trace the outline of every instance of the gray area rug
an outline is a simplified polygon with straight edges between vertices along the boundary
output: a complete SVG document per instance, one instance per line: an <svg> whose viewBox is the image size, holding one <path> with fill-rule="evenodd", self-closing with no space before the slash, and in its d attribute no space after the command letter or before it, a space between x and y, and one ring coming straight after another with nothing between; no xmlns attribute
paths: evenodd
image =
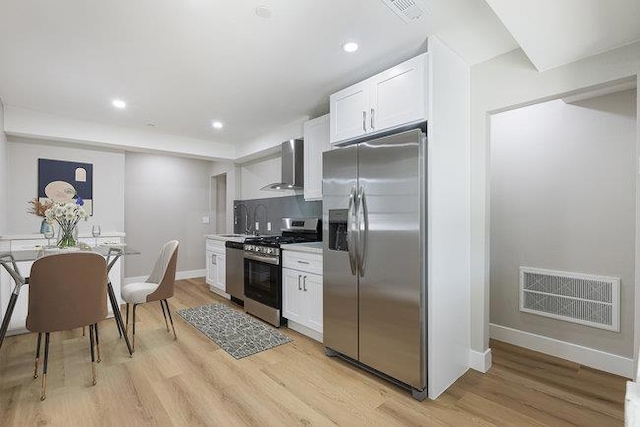
<svg viewBox="0 0 640 427"><path fill-rule="evenodd" d="M279 331L245 314L219 303L186 309L177 310L178 314L188 322L215 342L222 348L236 359L240 359L271 348L290 342L291 340Z"/></svg>

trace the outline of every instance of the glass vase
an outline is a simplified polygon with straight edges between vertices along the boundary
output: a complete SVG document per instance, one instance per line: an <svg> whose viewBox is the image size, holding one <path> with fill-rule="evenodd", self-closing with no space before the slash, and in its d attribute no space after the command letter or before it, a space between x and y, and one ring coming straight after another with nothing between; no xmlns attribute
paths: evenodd
<svg viewBox="0 0 640 427"><path fill-rule="evenodd" d="M57 247L62 249L76 246L76 239L77 233L74 232L75 227L66 228L66 227L60 226L59 234L57 243Z"/></svg>

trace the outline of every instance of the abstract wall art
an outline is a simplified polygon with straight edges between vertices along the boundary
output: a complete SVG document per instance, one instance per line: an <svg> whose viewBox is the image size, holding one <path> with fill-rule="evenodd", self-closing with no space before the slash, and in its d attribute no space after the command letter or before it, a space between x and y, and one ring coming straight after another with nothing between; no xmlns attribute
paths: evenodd
<svg viewBox="0 0 640 427"><path fill-rule="evenodd" d="M67 202L73 199L81 198L84 203L84 208L89 215L93 215L93 164L76 162L46 159L38 159L38 186L37 195L40 202L45 203L49 201Z"/></svg>

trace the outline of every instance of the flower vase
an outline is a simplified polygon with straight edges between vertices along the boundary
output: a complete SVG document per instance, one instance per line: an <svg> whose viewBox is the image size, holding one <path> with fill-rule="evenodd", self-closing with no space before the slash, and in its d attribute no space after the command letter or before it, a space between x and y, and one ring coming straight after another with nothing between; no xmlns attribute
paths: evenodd
<svg viewBox="0 0 640 427"><path fill-rule="evenodd" d="M68 228L60 226L57 244L57 247L62 249L76 246L76 240L77 232L73 231L77 228L75 227Z"/></svg>
<svg viewBox="0 0 640 427"><path fill-rule="evenodd" d="M40 234L44 234L48 231L49 231L52 226L46 219L43 219L40 226Z"/></svg>

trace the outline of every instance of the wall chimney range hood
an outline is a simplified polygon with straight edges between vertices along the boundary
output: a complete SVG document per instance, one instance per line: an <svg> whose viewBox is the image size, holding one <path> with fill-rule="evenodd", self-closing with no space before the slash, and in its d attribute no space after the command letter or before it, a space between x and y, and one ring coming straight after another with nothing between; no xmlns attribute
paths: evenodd
<svg viewBox="0 0 640 427"><path fill-rule="evenodd" d="M260 189L263 190L278 191L293 190L298 190L303 189L304 183L304 174L303 170L304 158L304 154L303 139L292 139L282 143L282 159L281 182L272 183Z"/></svg>

